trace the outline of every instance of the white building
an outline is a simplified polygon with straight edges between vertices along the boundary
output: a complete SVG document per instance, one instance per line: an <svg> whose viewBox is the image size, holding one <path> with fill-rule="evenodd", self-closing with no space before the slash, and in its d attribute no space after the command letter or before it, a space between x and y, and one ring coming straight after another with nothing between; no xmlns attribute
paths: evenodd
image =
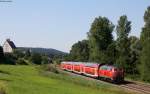
<svg viewBox="0 0 150 94"><path fill-rule="evenodd" d="M4 53L12 53L15 48L16 50L16 47L14 43L12 43L14 42L9 39L6 39L5 43L4 41L3 49Z"/></svg>

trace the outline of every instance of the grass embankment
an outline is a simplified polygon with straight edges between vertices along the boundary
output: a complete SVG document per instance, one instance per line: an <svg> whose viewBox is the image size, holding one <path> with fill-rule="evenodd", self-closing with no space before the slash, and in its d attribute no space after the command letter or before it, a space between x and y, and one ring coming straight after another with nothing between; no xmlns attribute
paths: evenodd
<svg viewBox="0 0 150 94"><path fill-rule="evenodd" d="M74 78L64 74L57 74L49 72L47 72L41 71L39 74L39 68L38 68L34 66L18 66L4 65L0 65L0 83L2 83L3 85L0 84L0 87L3 87L3 90L6 91L7 94L128 94L130 93L125 93L125 91L122 91L112 86L107 85L103 84L93 83L95 82L89 82L84 80L77 77L76 79L74 76Z"/></svg>

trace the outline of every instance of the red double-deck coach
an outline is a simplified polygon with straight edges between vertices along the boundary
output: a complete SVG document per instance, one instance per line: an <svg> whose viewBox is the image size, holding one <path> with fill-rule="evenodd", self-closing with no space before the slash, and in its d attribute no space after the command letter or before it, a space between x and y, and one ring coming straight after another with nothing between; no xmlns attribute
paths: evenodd
<svg viewBox="0 0 150 94"><path fill-rule="evenodd" d="M98 71L100 64L92 63L84 63L83 66L83 74L89 76L97 78L98 76Z"/></svg>
<svg viewBox="0 0 150 94"><path fill-rule="evenodd" d="M61 63L61 67L63 70L72 71L73 71L73 62L63 62Z"/></svg>
<svg viewBox="0 0 150 94"><path fill-rule="evenodd" d="M74 62L73 65L73 72L81 74L83 74L83 68L84 64L81 62Z"/></svg>

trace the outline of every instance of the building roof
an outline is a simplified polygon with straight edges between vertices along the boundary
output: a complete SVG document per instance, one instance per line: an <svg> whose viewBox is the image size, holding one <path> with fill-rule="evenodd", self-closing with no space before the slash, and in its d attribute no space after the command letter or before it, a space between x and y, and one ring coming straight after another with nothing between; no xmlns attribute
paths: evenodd
<svg viewBox="0 0 150 94"><path fill-rule="evenodd" d="M12 43L14 42L9 39L8 39L6 40L11 47L13 49L17 48L16 47L14 43Z"/></svg>

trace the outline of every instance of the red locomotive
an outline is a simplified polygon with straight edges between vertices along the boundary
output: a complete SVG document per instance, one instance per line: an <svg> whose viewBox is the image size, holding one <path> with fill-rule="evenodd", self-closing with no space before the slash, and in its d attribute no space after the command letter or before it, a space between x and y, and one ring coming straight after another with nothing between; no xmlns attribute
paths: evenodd
<svg viewBox="0 0 150 94"><path fill-rule="evenodd" d="M61 69L62 69L73 72L85 75L96 78L101 78L110 79L112 81L116 82L120 82L124 80L124 70L120 68L116 67L112 65L99 64L95 63L91 63L77 62L62 62L61 65Z"/></svg>

